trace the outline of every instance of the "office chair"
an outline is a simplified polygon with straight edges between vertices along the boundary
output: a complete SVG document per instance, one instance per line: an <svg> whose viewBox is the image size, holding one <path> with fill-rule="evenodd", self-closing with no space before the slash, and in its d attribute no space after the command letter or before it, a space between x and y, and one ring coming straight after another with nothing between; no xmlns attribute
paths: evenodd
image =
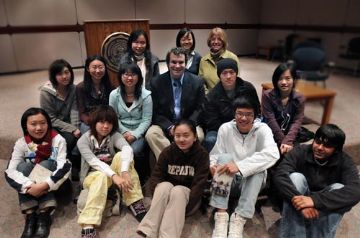
<svg viewBox="0 0 360 238"><path fill-rule="evenodd" d="M304 45L301 47L297 47L293 53L293 60L295 64L295 68L298 76L302 79L315 82L319 81L323 81L323 87L326 87L326 82L324 82L328 79L330 72L330 65L331 67L335 64L331 63L326 63L326 55L324 50L320 47L313 45Z"/></svg>
<svg viewBox="0 0 360 238"><path fill-rule="evenodd" d="M340 54L339 56L344 59L357 61L355 66L353 74L356 76L358 70L360 66L360 37L355 37L350 40L347 47L346 53Z"/></svg>

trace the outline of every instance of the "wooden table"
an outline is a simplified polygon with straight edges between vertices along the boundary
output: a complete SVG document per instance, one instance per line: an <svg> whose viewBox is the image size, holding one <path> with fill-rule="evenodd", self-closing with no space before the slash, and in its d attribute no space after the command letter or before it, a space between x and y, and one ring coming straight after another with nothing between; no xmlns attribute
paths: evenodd
<svg viewBox="0 0 360 238"><path fill-rule="evenodd" d="M322 125L325 124L329 123L333 105L335 96L336 96L336 92L332 90L320 87L316 85L302 81L298 81L296 87L296 91L304 95L307 102L318 101L324 101L324 106L323 104L324 109L321 122ZM272 83L265 83L261 84L263 90L272 89L273 87Z"/></svg>

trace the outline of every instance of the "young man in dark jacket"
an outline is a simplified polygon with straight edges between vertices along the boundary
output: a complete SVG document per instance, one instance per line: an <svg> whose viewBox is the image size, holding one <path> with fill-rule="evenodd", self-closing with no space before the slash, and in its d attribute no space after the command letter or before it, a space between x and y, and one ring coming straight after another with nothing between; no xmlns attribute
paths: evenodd
<svg viewBox="0 0 360 238"><path fill-rule="evenodd" d="M234 113L232 105L236 98L244 95L252 97L259 102L255 87L249 82L237 77L238 73L238 66L235 60L228 58L223 58L217 64L217 73L220 80L215 86L207 95L201 118L203 126L206 130L206 135L203 144L209 153L216 143L217 133L221 125L234 119Z"/></svg>
<svg viewBox="0 0 360 238"><path fill-rule="evenodd" d="M279 191L284 199L280 233L280 237L284 237L288 238L293 237L335 237L336 229L344 213L348 211L360 201L360 182L357 168L351 158L342 151L345 140L345 133L337 126L332 124L328 124L320 127L316 132L314 141L312 145L302 145L287 153L275 172L274 181Z"/></svg>

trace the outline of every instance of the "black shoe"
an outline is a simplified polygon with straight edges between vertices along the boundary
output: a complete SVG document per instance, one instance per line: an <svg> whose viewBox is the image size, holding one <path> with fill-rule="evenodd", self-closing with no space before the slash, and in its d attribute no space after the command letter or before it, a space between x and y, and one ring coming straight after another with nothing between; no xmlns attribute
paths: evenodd
<svg viewBox="0 0 360 238"><path fill-rule="evenodd" d="M51 221L50 212L41 212L40 214L39 212L38 219L36 229L33 237L36 238L45 238L49 236L50 231Z"/></svg>
<svg viewBox="0 0 360 238"><path fill-rule="evenodd" d="M37 220L37 216L36 212L31 213L33 214L27 214L26 216L26 220L25 225L21 238L31 238L34 233L36 226Z"/></svg>
<svg viewBox="0 0 360 238"><path fill-rule="evenodd" d="M95 238L97 237L97 233L95 228L89 228L85 229L82 229L81 234L81 238Z"/></svg>
<svg viewBox="0 0 360 238"><path fill-rule="evenodd" d="M135 217L138 221L139 222L141 222L144 217L145 216L147 211L146 210L143 200L144 199L141 199L133 203L129 206L129 208Z"/></svg>

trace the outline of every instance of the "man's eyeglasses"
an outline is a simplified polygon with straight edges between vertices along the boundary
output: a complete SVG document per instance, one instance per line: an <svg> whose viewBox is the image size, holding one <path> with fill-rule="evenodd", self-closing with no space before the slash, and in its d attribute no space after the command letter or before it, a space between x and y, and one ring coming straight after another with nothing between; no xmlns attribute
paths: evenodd
<svg viewBox="0 0 360 238"><path fill-rule="evenodd" d="M252 112L236 112L235 115L236 118L240 118L244 117L248 119L252 118L254 117L254 113Z"/></svg>

